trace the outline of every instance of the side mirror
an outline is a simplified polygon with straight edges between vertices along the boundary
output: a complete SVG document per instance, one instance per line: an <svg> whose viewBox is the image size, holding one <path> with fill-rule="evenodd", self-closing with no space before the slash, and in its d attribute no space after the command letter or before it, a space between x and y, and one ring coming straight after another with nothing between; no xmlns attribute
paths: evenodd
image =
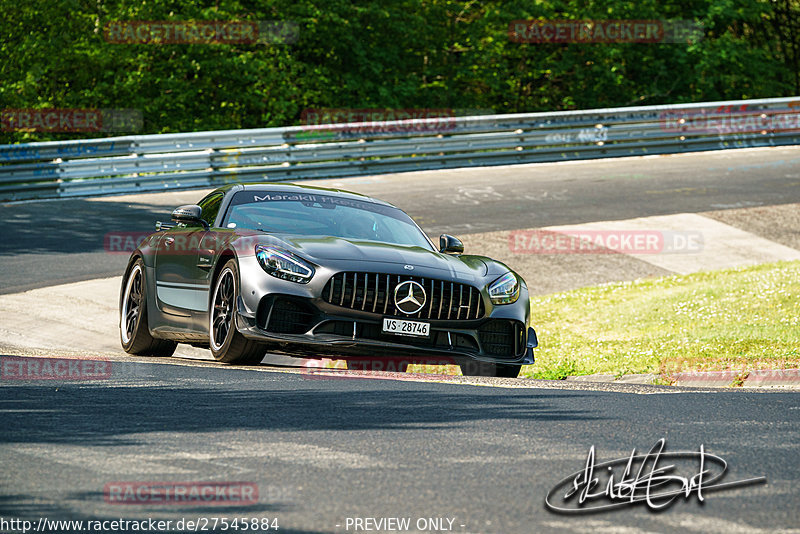
<svg viewBox="0 0 800 534"><path fill-rule="evenodd" d="M183 223L189 225L202 225L206 230L210 226L201 218L202 208L197 205L184 205L175 209L172 214L172 220L177 223Z"/></svg>
<svg viewBox="0 0 800 534"><path fill-rule="evenodd" d="M446 234L442 234L440 237L440 252L445 253L458 254L463 253L464 249L463 243L457 238L453 236Z"/></svg>

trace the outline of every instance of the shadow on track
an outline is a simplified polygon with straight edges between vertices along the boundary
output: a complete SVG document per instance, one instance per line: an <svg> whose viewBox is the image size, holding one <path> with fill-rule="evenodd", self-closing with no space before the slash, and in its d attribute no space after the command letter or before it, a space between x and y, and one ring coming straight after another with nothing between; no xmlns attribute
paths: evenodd
<svg viewBox="0 0 800 534"><path fill-rule="evenodd" d="M211 388L137 387L60 384L57 388L23 385L0 389L0 395L15 398L13 408L0 414L0 426L8 430L0 438L0 443L38 442L89 445L122 445L135 442L130 434L168 430L172 432L203 432L248 430L296 431L441 428L467 421L490 420L558 421L585 421L598 418L589 412L558 410L545 401L544 395L527 392L500 396L476 387L449 393L432 384L382 381L385 387L375 388L372 380L350 380L323 388L318 381L305 380L297 375L282 375L282 380L263 381L261 388L248 388L246 383ZM580 397L579 393L555 394L551 392L545 397L552 400L559 396ZM240 376L230 373L226 376L236 381Z"/></svg>

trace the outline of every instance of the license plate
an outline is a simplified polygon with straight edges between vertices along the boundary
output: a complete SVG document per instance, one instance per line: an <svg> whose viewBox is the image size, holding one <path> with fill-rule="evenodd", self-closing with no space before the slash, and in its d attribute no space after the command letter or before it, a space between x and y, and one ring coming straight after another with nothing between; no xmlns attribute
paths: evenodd
<svg viewBox="0 0 800 534"><path fill-rule="evenodd" d="M383 332L402 335L422 337L428 337L430 332L430 324L423 322L395 319L383 318Z"/></svg>

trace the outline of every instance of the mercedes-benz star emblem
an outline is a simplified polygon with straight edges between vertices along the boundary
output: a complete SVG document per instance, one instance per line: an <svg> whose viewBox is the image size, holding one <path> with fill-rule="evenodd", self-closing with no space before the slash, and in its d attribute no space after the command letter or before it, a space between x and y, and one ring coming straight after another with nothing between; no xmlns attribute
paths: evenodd
<svg viewBox="0 0 800 534"><path fill-rule="evenodd" d="M400 283L395 287L394 298L395 304L398 310L405 314L410 315L417 313L424 307L426 300L426 294L423 286L416 282L411 280Z"/></svg>

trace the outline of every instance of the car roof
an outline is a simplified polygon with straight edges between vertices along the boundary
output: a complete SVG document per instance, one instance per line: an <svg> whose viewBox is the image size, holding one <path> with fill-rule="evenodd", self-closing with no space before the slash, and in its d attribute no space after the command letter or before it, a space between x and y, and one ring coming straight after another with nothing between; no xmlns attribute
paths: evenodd
<svg viewBox="0 0 800 534"><path fill-rule="evenodd" d="M391 204L382 200L365 195L340 189L305 185L300 185L286 182L280 183L258 183L230 184L220 187L215 191L230 192L244 191L265 192L274 192L309 193L318 193L356 200L371 202L387 206L396 207Z"/></svg>

